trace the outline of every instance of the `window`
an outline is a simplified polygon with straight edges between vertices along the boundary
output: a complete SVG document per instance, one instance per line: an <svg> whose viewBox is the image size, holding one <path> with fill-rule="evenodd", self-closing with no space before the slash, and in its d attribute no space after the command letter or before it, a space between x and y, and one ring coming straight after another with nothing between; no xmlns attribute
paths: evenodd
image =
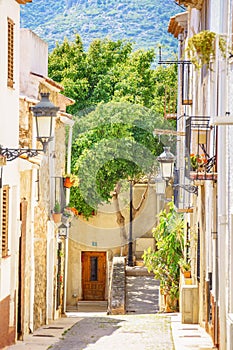
<svg viewBox="0 0 233 350"><path fill-rule="evenodd" d="M91 267L90 276L90 281L98 281L98 257L94 257L96 256L89 258L91 259L90 263Z"/></svg>
<svg viewBox="0 0 233 350"><path fill-rule="evenodd" d="M8 17L8 66L7 85L12 88L13 88L14 82L14 22L10 19Z"/></svg>
<svg viewBox="0 0 233 350"><path fill-rule="evenodd" d="M3 186L3 193L2 212L2 257L6 257L8 254L8 227L9 203L9 186Z"/></svg>

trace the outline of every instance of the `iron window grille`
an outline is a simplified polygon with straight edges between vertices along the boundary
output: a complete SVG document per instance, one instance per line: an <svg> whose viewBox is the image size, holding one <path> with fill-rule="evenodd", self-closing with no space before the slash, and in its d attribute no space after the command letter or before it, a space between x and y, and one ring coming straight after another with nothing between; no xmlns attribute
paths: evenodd
<svg viewBox="0 0 233 350"><path fill-rule="evenodd" d="M210 127L210 116L190 116L186 119L185 142L185 176L192 180L216 180L217 174L217 156L216 152L217 148L217 133L215 127Z"/></svg>

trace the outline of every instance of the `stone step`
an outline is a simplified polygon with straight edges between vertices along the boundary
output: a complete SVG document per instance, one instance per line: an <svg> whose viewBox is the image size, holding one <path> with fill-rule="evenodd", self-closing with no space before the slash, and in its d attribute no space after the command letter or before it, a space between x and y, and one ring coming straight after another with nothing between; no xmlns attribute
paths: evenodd
<svg viewBox="0 0 233 350"><path fill-rule="evenodd" d="M141 266L144 267L144 260L138 259L135 261L135 265L137 266Z"/></svg>
<svg viewBox="0 0 233 350"><path fill-rule="evenodd" d="M154 277L153 273L149 273L146 267L144 266L137 266L129 267L131 266L126 266L126 276L151 276L153 279Z"/></svg>
<svg viewBox="0 0 233 350"><path fill-rule="evenodd" d="M79 300L75 306L69 306L67 309L68 312L103 312L107 311L107 301L87 301Z"/></svg>
<svg viewBox="0 0 233 350"><path fill-rule="evenodd" d="M149 275L139 275L141 274L132 275L132 269L129 275L127 275L126 280L126 312L129 313L157 313L159 310L159 281L154 279L153 274Z"/></svg>

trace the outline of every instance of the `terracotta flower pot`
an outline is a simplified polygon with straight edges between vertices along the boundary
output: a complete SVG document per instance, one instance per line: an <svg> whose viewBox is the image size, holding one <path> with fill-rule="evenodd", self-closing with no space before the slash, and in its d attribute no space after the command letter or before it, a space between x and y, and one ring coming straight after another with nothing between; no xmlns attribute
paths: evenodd
<svg viewBox="0 0 233 350"><path fill-rule="evenodd" d="M191 271L183 271L184 277L187 278L191 278Z"/></svg>
<svg viewBox="0 0 233 350"><path fill-rule="evenodd" d="M54 223L60 223L61 222L61 218L62 214L60 213L53 213L52 216Z"/></svg>
<svg viewBox="0 0 233 350"><path fill-rule="evenodd" d="M167 293L165 300L165 312L170 313L172 313L178 311L179 300L177 298L173 298L168 294Z"/></svg>
<svg viewBox="0 0 233 350"><path fill-rule="evenodd" d="M72 181L71 180L69 177L66 177L64 180L64 187L69 188L71 188L72 187L74 182Z"/></svg>

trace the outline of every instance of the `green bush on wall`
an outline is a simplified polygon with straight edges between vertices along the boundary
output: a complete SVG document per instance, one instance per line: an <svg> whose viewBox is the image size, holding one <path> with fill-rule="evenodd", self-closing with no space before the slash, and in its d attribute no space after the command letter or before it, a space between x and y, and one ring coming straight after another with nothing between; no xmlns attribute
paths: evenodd
<svg viewBox="0 0 233 350"><path fill-rule="evenodd" d="M204 30L196 34L189 38L187 46L185 50L187 53L188 57L197 69L200 69L205 63L209 69L210 67L210 63L211 59L215 59L216 55L216 44L217 34L213 32L208 30ZM223 57L226 57L226 41L223 36L218 35L218 47Z"/></svg>

